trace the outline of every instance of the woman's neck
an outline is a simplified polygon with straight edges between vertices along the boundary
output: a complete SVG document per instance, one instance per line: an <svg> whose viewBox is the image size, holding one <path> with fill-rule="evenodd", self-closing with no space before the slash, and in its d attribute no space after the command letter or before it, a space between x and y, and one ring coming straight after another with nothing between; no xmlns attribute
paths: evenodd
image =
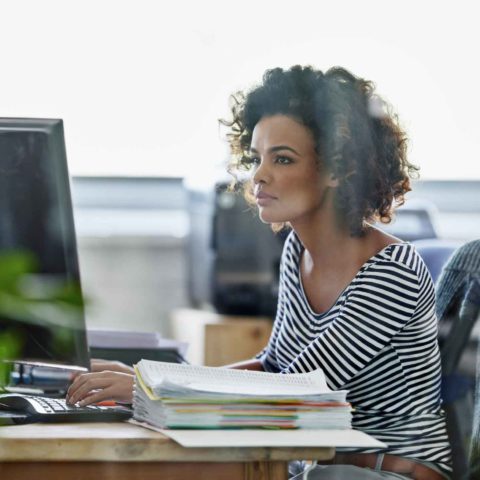
<svg viewBox="0 0 480 480"><path fill-rule="evenodd" d="M330 271L353 270L360 268L365 262L390 244L401 241L401 240L385 233L372 226L367 225L364 235L360 237L352 237L348 228L340 226L335 218L324 217L313 221L292 223L292 227L299 238L304 248L303 262L312 270Z"/></svg>
<svg viewBox="0 0 480 480"><path fill-rule="evenodd" d="M344 226L340 225L332 208L316 211L310 218L298 219L290 224L299 238L305 250L312 259L314 263L328 264L331 262L338 263L335 258L345 256L346 251L351 250L353 246L362 243L362 238L355 237L351 237L349 230Z"/></svg>

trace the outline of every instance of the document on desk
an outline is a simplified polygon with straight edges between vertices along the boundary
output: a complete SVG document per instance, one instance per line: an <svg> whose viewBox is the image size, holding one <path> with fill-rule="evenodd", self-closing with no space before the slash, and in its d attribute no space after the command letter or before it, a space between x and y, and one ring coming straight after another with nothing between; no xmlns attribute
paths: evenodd
<svg viewBox="0 0 480 480"><path fill-rule="evenodd" d="M197 396L200 391L202 395L226 398L232 397L236 399L239 395L258 397L263 396L288 398L293 395L294 397L305 396L325 400L345 401L347 391L333 391L328 388L323 372L319 370L301 374L281 374L216 367L208 367L143 360L136 365L137 377L139 374L145 385L151 389L153 399L168 396Z"/></svg>
<svg viewBox="0 0 480 480"><path fill-rule="evenodd" d="M346 401L346 391L333 391L329 389L321 370L303 374L292 374L288 375L210 367L206 367L142 360L135 366L136 380L133 406L135 420L161 428L259 428L289 429L304 428L351 428L351 406Z"/></svg>
<svg viewBox="0 0 480 480"><path fill-rule="evenodd" d="M90 347L105 349L119 348L126 349L170 349L178 351L184 357L188 347L187 343L165 338L158 332L148 332L128 330L102 329L98 329L89 328L87 331L88 342Z"/></svg>
<svg viewBox="0 0 480 480"><path fill-rule="evenodd" d="M344 447L367 448L386 448L387 445L360 431L351 429L324 429L320 430L304 429L285 431L260 430L254 429L233 431L229 430L166 430L159 431L183 446L191 448L200 447L325 447L333 447L340 448Z"/></svg>

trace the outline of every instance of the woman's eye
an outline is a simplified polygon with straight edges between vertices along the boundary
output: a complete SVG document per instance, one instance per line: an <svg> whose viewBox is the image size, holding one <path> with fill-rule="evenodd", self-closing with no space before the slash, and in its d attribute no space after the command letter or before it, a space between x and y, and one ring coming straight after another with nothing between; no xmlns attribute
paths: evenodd
<svg viewBox="0 0 480 480"><path fill-rule="evenodd" d="M284 164L284 165L292 163L292 159L288 157L284 156L280 156L276 157L276 162L280 164Z"/></svg>

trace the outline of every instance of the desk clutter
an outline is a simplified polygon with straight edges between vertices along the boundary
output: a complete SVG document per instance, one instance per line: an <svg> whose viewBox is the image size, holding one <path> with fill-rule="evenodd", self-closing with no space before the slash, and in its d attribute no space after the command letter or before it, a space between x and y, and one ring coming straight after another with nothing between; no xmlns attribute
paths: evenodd
<svg viewBox="0 0 480 480"><path fill-rule="evenodd" d="M136 377L133 403L134 420L157 428L184 429L254 428L281 429L351 429L351 406L346 401L347 390L333 391L329 389L321 370L303 374L279 374L212 367L207 367L142 360L135 366Z"/></svg>
<svg viewBox="0 0 480 480"><path fill-rule="evenodd" d="M132 365L143 358L151 360L178 363L185 361L185 357L188 347L188 343L163 337L159 332L144 332L142 331L89 328L87 331L87 335L91 358L97 358L120 361L128 365Z"/></svg>

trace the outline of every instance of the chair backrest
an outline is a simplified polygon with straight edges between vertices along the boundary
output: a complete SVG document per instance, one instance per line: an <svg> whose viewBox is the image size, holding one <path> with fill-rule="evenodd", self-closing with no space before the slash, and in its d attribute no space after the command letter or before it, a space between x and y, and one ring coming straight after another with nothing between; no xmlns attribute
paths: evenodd
<svg viewBox="0 0 480 480"><path fill-rule="evenodd" d="M453 374L458 366L461 356L472 334L473 329L479 316L480 310L480 276L471 276L466 282L465 292L462 296L456 313L448 335L443 344L441 349L442 365L442 371L444 375Z"/></svg>
<svg viewBox="0 0 480 480"><path fill-rule="evenodd" d="M480 308L480 239L463 245L452 254L443 269L436 285L436 304L440 335L440 349L442 365L442 395L447 422L447 428L452 449L453 459L454 478L467 478L468 464L468 454L471 442L473 410L471 399L473 395L475 372L475 365L469 365L468 372L458 370L460 360L464 351L472 346L472 336L472 332L479 316Z"/></svg>
<svg viewBox="0 0 480 480"><path fill-rule="evenodd" d="M436 283L444 266L455 251L461 246L463 242L450 241L434 238L428 239L417 240L413 242L417 251L422 258L432 277L433 282Z"/></svg>
<svg viewBox="0 0 480 480"><path fill-rule="evenodd" d="M480 240L476 240L464 244L453 253L444 267L436 284L436 310L438 319L440 324L446 319L450 317L451 310L455 305L460 306L462 301L465 297L472 283L480 278Z"/></svg>
<svg viewBox="0 0 480 480"><path fill-rule="evenodd" d="M480 478L480 343L477 352L476 378L474 398L474 407L471 438L469 456L469 462L470 466L469 471L469 477L471 480Z"/></svg>

